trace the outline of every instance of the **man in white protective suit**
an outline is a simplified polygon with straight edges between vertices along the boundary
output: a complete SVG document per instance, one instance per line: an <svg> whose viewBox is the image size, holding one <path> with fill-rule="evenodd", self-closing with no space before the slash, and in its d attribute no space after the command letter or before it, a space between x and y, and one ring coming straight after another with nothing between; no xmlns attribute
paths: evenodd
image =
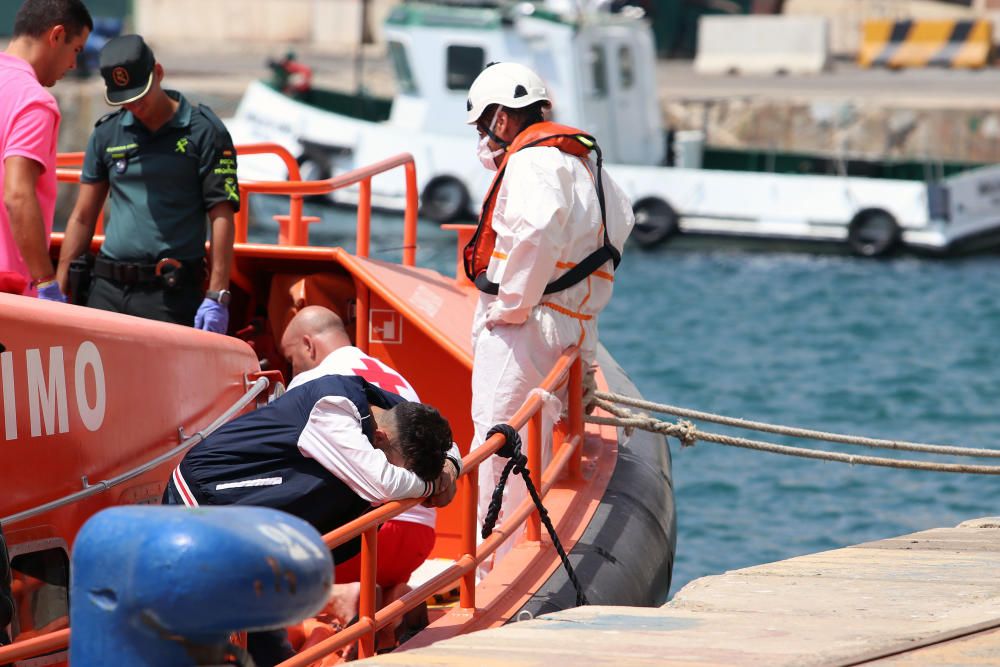
<svg viewBox="0 0 1000 667"><path fill-rule="evenodd" d="M481 291L473 323L472 417L475 429L473 448L481 445L492 426L507 422L548 373L567 346L580 345L585 370L594 362L598 340L597 317L610 299L621 249L635 222L628 198L604 170L596 139L583 131L546 120L552 102L544 83L534 71L515 63L490 63L469 87L467 123L476 127L480 137L478 155L485 168L497 172L484 201L476 233L464 251L465 272ZM506 460L496 456L479 470L481 523ZM551 426L562 411L561 397L549 396L546 401L543 450L544 464L551 458ZM502 507L509 514L528 496L522 479L509 479ZM508 540L496 557L508 551L514 540ZM585 375L592 383L592 371Z"/></svg>

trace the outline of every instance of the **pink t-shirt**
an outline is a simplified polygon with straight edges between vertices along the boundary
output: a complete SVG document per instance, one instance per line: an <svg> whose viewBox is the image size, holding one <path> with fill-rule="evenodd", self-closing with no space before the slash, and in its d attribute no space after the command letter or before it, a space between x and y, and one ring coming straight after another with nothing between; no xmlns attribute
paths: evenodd
<svg viewBox="0 0 1000 667"><path fill-rule="evenodd" d="M48 238L52 229L57 190L56 169L56 156L60 114L55 98L39 83L31 65L23 60L5 53L0 53L0 120L0 185L4 182L5 162L9 157L20 156L37 161L44 168L35 187ZM26 264L13 240L6 206L0 204L0 272L11 271L23 275L30 283L31 277ZM34 290L29 288L25 293L34 295Z"/></svg>

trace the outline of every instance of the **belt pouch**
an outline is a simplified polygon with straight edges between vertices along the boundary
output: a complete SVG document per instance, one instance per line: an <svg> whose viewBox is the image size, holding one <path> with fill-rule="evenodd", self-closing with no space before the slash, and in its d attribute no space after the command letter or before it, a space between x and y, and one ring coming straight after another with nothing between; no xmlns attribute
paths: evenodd
<svg viewBox="0 0 1000 667"><path fill-rule="evenodd" d="M72 260L69 265L68 274L68 286L70 293L70 302L77 305L86 305L90 290L95 259L93 254L84 254Z"/></svg>

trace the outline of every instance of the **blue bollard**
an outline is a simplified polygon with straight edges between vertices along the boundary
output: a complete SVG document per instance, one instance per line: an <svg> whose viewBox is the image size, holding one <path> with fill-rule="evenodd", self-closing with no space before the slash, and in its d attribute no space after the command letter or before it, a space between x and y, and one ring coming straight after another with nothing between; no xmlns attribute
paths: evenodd
<svg viewBox="0 0 1000 667"><path fill-rule="evenodd" d="M333 581L332 559L318 532L306 522L278 510L256 507L215 507L194 509L154 506L122 506L101 511L85 522L73 546L70 609L71 630L70 661L73 667L128 665L138 667L178 667L196 664L191 654L192 647L224 647L233 631L271 629L291 625L318 612L328 600Z"/></svg>

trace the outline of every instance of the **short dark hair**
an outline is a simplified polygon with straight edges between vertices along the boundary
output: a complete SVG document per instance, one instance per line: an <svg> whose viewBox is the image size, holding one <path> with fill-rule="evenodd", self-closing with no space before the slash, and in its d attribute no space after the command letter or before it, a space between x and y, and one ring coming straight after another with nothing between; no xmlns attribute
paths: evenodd
<svg viewBox="0 0 1000 667"><path fill-rule="evenodd" d="M396 405L389 412L393 419L399 448L409 469L425 481L431 482L437 479L442 472L446 456L452 445L452 434L449 423L434 407L416 402L404 402Z"/></svg>
<svg viewBox="0 0 1000 667"><path fill-rule="evenodd" d="M25 0L15 16L13 37L27 36L40 37L57 25L63 25L69 38L75 38L85 29L93 31L93 20L88 10L81 0Z"/></svg>

